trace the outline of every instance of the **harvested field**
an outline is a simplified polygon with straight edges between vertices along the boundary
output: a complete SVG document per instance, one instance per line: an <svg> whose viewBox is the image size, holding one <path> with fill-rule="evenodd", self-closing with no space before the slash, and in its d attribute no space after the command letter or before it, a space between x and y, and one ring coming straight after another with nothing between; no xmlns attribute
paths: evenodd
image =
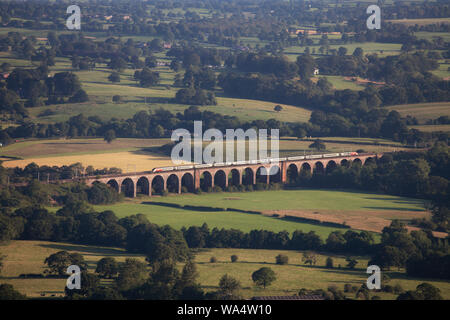
<svg viewBox="0 0 450 320"><path fill-rule="evenodd" d="M347 225L352 229L363 230L372 232L381 233L384 227L389 226L392 220L395 219L406 221L413 219L428 218L431 216L431 212L416 212L396 210L376 211L328 210L268 210L263 212L263 214L271 216L275 214L279 215L281 217L295 217L311 219L321 222L329 222ZM448 234L440 232L435 232L435 236L440 237L444 237ZM411 230L418 230L418 228L408 227Z"/></svg>

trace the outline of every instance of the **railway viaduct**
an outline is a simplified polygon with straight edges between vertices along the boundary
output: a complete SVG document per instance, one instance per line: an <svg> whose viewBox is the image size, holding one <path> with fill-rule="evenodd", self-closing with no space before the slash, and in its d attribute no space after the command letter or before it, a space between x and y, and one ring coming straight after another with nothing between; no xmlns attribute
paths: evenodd
<svg viewBox="0 0 450 320"><path fill-rule="evenodd" d="M275 163L257 164L249 164L202 168L196 168L163 172L153 172L149 171L114 175L91 177L87 177L83 180L87 185L91 185L95 182L101 182L107 184L116 189L118 193L123 193L128 197L136 197L137 194L143 194L149 196L153 194L161 194L165 191L176 193L181 193L184 186L189 193L199 188L204 190L218 186L225 188L230 185L253 185L257 183L273 183L277 182L286 183L294 179L303 171L310 172L320 172L324 173L329 171L340 165L348 165L351 163L357 163L363 165L382 156L382 154L361 154L353 156L344 156L328 158L297 160L286 160Z"/></svg>

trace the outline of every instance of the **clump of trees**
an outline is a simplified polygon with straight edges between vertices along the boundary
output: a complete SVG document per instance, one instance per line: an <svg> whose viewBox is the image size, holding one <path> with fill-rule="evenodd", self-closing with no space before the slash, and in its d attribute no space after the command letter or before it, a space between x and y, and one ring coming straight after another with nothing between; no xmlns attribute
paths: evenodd
<svg viewBox="0 0 450 320"><path fill-rule="evenodd" d="M181 104L198 105L216 105L217 103L214 92L198 88L189 87L189 88L180 89L176 94L175 99L176 102Z"/></svg>

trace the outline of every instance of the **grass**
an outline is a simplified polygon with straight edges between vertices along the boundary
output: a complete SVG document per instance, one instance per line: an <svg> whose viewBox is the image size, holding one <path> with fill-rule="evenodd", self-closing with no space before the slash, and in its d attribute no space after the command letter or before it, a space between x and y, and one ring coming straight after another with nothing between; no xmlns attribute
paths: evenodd
<svg viewBox="0 0 450 320"><path fill-rule="evenodd" d="M244 297L276 295L290 295L297 294L300 288L315 289L326 289L333 285L342 290L346 282L358 287L366 282L368 276L366 272L368 257L355 257L359 262L354 270L346 269L345 256L327 255L323 254L317 255L317 262L315 266L304 265L301 260L302 253L295 251L269 250L239 249L212 249L199 252L194 260L198 263L199 279L200 284L210 290L216 290L221 276L227 273L240 281L243 288L241 292ZM399 284L406 290L414 290L418 284L426 281L440 288L442 294L447 300L450 295L450 283L443 281L431 281L423 279L407 279L404 272L394 272L386 272L391 278L388 284L393 286ZM269 267L275 272L277 279L272 285L265 289L256 287L251 279L251 274L262 267ZM275 265L275 257L278 253L289 256L289 265ZM371 292L370 296L377 295L385 299L395 299L397 295L379 292ZM335 269L328 269L324 268L327 256L333 257ZM232 254L238 255L238 261L234 263L229 262ZM211 255L219 260L215 263L208 262ZM347 297L354 298L354 293L350 293ZM337 268L340 264L343 268Z"/></svg>
<svg viewBox="0 0 450 320"><path fill-rule="evenodd" d="M138 203L125 202L113 205L109 205L95 206L97 211L112 210L119 217L123 217L139 213L143 214L148 218L150 222L160 225L169 225L176 229L192 226L200 226L207 223L210 228L238 229L244 232L248 232L255 229L262 230L267 230L275 232L286 231L290 233L296 230L301 230L305 232L314 231L325 240L329 233L337 230L341 230L345 231L347 229L323 226L280 219L263 215L243 213L232 211L203 211L189 210L152 205L150 202ZM163 200L160 196L156 201ZM207 206L212 205L208 201Z"/></svg>
<svg viewBox="0 0 450 320"><path fill-rule="evenodd" d="M429 217L429 213L425 210L423 201L415 199L352 191L299 189L295 190L266 191L231 193L211 193L199 195L189 194L174 196L130 199L119 204L95 206L97 211L110 210L114 211L118 217L122 217L139 213L146 215L150 221L159 225L167 224L177 229L184 227L197 226L207 223L210 228L216 227L241 230L245 232L255 229L262 229L277 232L285 230L289 232L300 230L305 232L314 231L325 240L331 231L340 230L345 232L346 229L302 222L285 216L298 217L304 217L316 220L344 223L355 229L379 232L394 219L399 219L407 222L414 218ZM175 208L161 204L176 204L182 206L192 206L207 207L202 211L189 208ZM262 212L262 215L238 212L232 209L238 210ZM231 211L216 211L218 208Z"/></svg>
<svg viewBox="0 0 450 320"><path fill-rule="evenodd" d="M435 103L418 103L416 104L398 105L386 107L390 110L395 110L399 112L402 117L409 115L417 118L420 124L422 124L431 119L435 119L441 116L450 116L450 102L439 102Z"/></svg>
<svg viewBox="0 0 450 320"><path fill-rule="evenodd" d="M43 273L46 268L44 264L45 258L54 253L64 250L83 254L84 258L88 265L88 270L94 273L98 260L104 257L112 256L118 261L123 262L126 258L131 257L137 258L144 261L143 257L135 254L127 253L124 249L94 246L75 245L64 243L41 241L11 241L11 243L0 245L0 252L6 256L4 263L4 267L1 273L0 283L11 283L16 289L30 297L40 297L43 292L47 297L53 295L57 297L63 296L66 279L26 279L17 277L21 274Z"/></svg>
<svg viewBox="0 0 450 320"><path fill-rule="evenodd" d="M336 90L343 90L347 89L360 91L365 89L365 86L359 84L352 81L347 80L342 76L337 76L323 75L318 77L325 77L333 86Z"/></svg>
<svg viewBox="0 0 450 320"><path fill-rule="evenodd" d="M450 63L446 63L448 62L445 60L440 60L438 69L432 71L433 74L443 79L450 80Z"/></svg>
<svg viewBox="0 0 450 320"><path fill-rule="evenodd" d="M379 56L396 55L400 54L401 44L393 43L385 43L367 42L362 43L354 43L338 45L330 45L329 48L337 50L340 46L347 48L347 54L352 54L357 47L362 48L365 54L371 54L375 53L379 55ZM295 61L298 55L304 52L306 47L294 46L285 49L283 54L286 54L290 60ZM314 47L316 50L316 54L318 57L318 50L320 47L318 38L313 46L309 46L311 51Z"/></svg>
<svg viewBox="0 0 450 320"><path fill-rule="evenodd" d="M292 295L298 293L300 288L315 289L326 289L333 284L343 291L344 284L349 283L358 287L365 283L368 276L365 269L368 261L368 257L356 257L358 263L354 270L347 269L344 256L317 254L317 262L315 266L304 265L301 260L302 252L277 250L233 249L222 249L206 249L197 251L195 257L199 274L198 281L205 291L217 290L219 281L222 275L226 273L238 279L242 285L241 293L245 299L254 296L281 295ZM81 253L88 264L89 272L94 272L96 264L102 257L113 257L121 263L129 256L144 261L143 255L130 254L119 248L111 248L42 241L12 241L8 244L0 247L0 251L6 256L5 264L0 282L13 284L16 289L30 297L40 297L42 293L47 297L54 295L58 297L62 297L66 279L23 279L17 277L23 273L41 273L45 270L44 261L49 255L61 250ZM450 282L425 279L415 279L407 278L403 271L386 271L391 280L387 283L393 286L399 283L404 290L414 290L417 285L423 282L428 282L439 288L444 299L450 299ZM255 287L251 279L251 273L262 267L270 267L276 274L277 279L272 285L265 289ZM275 265L275 257L278 253L289 256L289 263L285 265ZM384 299L395 299L397 295L386 293L371 292L370 296L377 295ZM323 266L328 255L333 258L335 269L325 269ZM238 255L238 261L234 263L229 262L232 254ZM216 263L209 263L210 256L218 258ZM108 285L110 281L101 280L102 284ZM352 299L355 294L348 294Z"/></svg>
<svg viewBox="0 0 450 320"><path fill-rule="evenodd" d="M416 129L420 131L427 132L450 132L450 125L418 125L414 126L409 126L410 129Z"/></svg>
<svg viewBox="0 0 450 320"><path fill-rule="evenodd" d="M433 24L450 24L450 18L422 18L420 19L402 19L390 20L386 20L386 22L390 22L394 24L402 24L406 26L414 26L416 25L421 26Z"/></svg>
<svg viewBox="0 0 450 320"><path fill-rule="evenodd" d="M121 83L111 83L106 79L112 71L104 64L98 64L94 70L88 71L72 70L71 63L68 58L56 58L56 64L50 68L52 74L57 72L68 71L74 72L79 78L84 89L90 97L90 101L83 103L55 105L44 106L30 109L30 113L35 122L50 123L65 121L71 117L82 113L86 116L98 116L105 121L114 117L120 119L130 118L136 113L143 110L155 111L161 107L175 113L184 111L190 105L180 105L173 101L178 88L172 87L175 73L166 66L159 66L154 69L160 73L161 79L160 84L150 88L139 87L133 79L134 70L127 69L121 73ZM217 100L218 104L214 106L204 106L200 109L237 117L243 121L259 119L266 120L273 118L281 121L300 122L308 122L311 111L295 106L283 105L283 112L277 112L273 110L276 103L247 99L241 99L218 96ZM28 61L15 59L12 65L28 66ZM118 94L122 97L122 103L112 103L112 97ZM39 116L43 111L48 109L52 110L55 114L48 116ZM160 57L159 60L167 61L166 57Z"/></svg>
<svg viewBox="0 0 450 320"><path fill-rule="evenodd" d="M380 138L350 137L320 137L321 140L337 142L344 142L369 144L386 145L396 145L401 146L403 145L399 142L394 141L387 139Z"/></svg>
<svg viewBox="0 0 450 320"><path fill-rule="evenodd" d="M380 194L351 191L329 190L299 189L301 190L289 190L267 191L235 193L214 193L198 195L193 195L189 194L173 197L160 197L155 200L159 202L174 203L183 205L210 206L224 208L234 208L244 210L278 210L297 209L326 210L358 210L362 211L381 210L396 210L416 212L420 212L424 211L424 205L422 200Z"/></svg>

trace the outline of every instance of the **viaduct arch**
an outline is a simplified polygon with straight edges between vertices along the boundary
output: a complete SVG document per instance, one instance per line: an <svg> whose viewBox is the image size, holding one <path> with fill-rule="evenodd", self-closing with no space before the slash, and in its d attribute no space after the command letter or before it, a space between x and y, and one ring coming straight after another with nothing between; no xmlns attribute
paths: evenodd
<svg viewBox="0 0 450 320"><path fill-rule="evenodd" d="M223 188L233 185L254 185L258 183L274 183L278 182L285 183L293 182L301 175L309 175L314 173L323 174L331 172L339 166L364 165L369 163L382 156L382 154L362 154L355 156L347 156L327 158L296 160L284 160L277 163L257 164L249 164L181 170L154 173L150 171L131 174L124 174L87 178L83 181L88 185L92 185L96 181L107 184L118 192L128 197L135 197L139 194L148 196L161 195L166 192L179 194L183 192L193 192L197 189L207 190L216 186Z"/></svg>

